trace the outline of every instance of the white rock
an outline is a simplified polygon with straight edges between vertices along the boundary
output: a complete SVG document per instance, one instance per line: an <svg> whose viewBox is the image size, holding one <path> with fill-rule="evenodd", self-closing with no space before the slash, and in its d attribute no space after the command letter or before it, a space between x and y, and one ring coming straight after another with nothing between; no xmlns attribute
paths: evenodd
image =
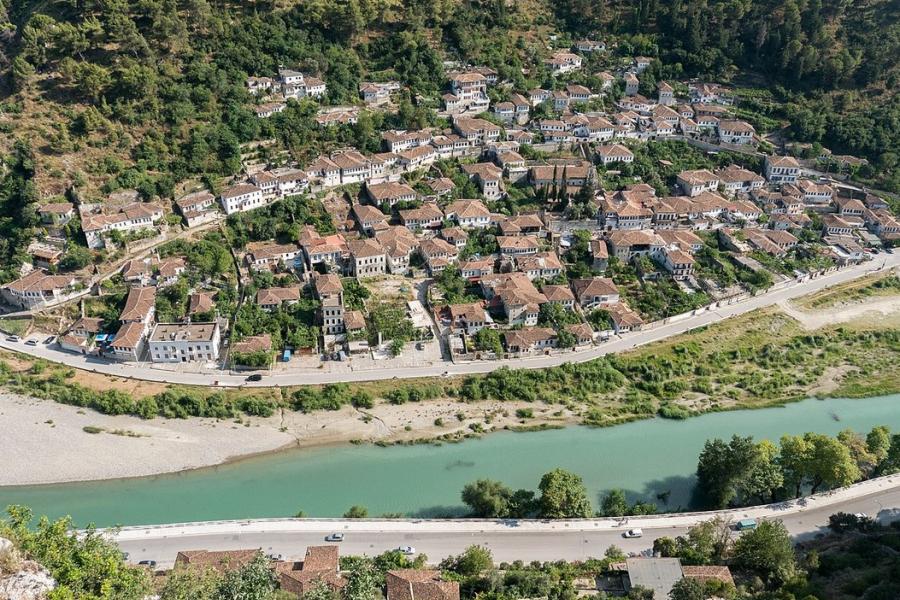
<svg viewBox="0 0 900 600"><path fill-rule="evenodd" d="M39 564L33 561L22 561L16 572L9 574L0 572L0 600L44 600L49 592L56 587L56 583L48 571ZM15 553L15 549L9 540L0 537L0 557L9 556Z"/></svg>

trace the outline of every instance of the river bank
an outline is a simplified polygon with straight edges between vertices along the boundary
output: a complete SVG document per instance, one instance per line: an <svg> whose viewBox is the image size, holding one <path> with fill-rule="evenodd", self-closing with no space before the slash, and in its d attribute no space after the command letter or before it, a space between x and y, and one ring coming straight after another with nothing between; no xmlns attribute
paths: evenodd
<svg viewBox="0 0 900 600"><path fill-rule="evenodd" d="M444 436L457 437L476 434L473 430L485 431L522 426L522 420L516 416L516 410L527 407L535 415L527 421L529 426L577 424L579 418L571 411L549 406L529 406L525 403L484 402L476 405L449 401L432 401L398 406L382 403L364 411L347 406L337 411L319 411L309 414L284 410L268 418L248 417L232 420L202 418L145 420L125 415L109 416L90 410L8 393L0 393L0 452L4 465L0 472L0 487L140 477L184 471L229 463L255 456L295 448L306 448L353 443L401 443Z"/></svg>

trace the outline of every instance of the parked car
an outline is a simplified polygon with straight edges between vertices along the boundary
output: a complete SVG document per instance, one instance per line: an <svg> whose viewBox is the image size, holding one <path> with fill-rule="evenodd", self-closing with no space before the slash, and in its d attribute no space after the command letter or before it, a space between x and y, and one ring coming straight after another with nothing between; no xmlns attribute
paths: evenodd
<svg viewBox="0 0 900 600"><path fill-rule="evenodd" d="M140 566L145 566L149 568L153 569L157 566L157 562L154 560L143 560L138 562L139 567Z"/></svg>
<svg viewBox="0 0 900 600"><path fill-rule="evenodd" d="M43 340L44 345L49 345L53 343L56 339L56 336L49 336Z"/></svg>
<svg viewBox="0 0 900 600"><path fill-rule="evenodd" d="M21 339L17 336L15 335L11 335L6 337L6 341L13 342L19 342L20 340Z"/></svg>
<svg viewBox="0 0 900 600"><path fill-rule="evenodd" d="M415 548L411 546L402 546L396 549L398 551L405 555L412 555L416 553Z"/></svg>
<svg viewBox="0 0 900 600"><path fill-rule="evenodd" d="M257 382L262 380L262 375L257 373L254 373L246 377L246 381L255 382Z"/></svg>
<svg viewBox="0 0 900 600"><path fill-rule="evenodd" d="M33 339L29 339L24 343L29 346L36 347L38 344L37 340Z"/></svg>
<svg viewBox="0 0 900 600"><path fill-rule="evenodd" d="M344 533L332 533L325 537L325 541L330 542L340 542L344 541Z"/></svg>
<svg viewBox="0 0 900 600"><path fill-rule="evenodd" d="M754 519L744 519L737 522L735 526L735 530L737 531L754 530L757 526L757 521Z"/></svg>
<svg viewBox="0 0 900 600"><path fill-rule="evenodd" d="M862 512L858 512L853 515L859 520L862 521L868 520L869 518L867 514Z"/></svg>
<svg viewBox="0 0 900 600"><path fill-rule="evenodd" d="M642 529L638 528L630 529L624 532L623 535L624 538L641 538L643 535Z"/></svg>

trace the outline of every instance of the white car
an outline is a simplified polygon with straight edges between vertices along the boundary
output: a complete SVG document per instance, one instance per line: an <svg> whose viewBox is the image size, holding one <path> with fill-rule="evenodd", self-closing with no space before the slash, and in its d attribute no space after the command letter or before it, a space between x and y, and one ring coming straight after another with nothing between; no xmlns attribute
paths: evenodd
<svg viewBox="0 0 900 600"><path fill-rule="evenodd" d="M332 533L325 537L325 541L330 542L342 542L344 539L344 533Z"/></svg>
<svg viewBox="0 0 900 600"><path fill-rule="evenodd" d="M634 529L630 529L626 531L622 534L624 538L642 538L643 534L642 530L638 528Z"/></svg>
<svg viewBox="0 0 900 600"><path fill-rule="evenodd" d="M868 518L867 514L860 512L854 514L855 517L859 520L863 521L868 519Z"/></svg>
<svg viewBox="0 0 900 600"><path fill-rule="evenodd" d="M402 546L396 549L398 551L405 555L412 555L416 553L416 551L414 547L410 546Z"/></svg>

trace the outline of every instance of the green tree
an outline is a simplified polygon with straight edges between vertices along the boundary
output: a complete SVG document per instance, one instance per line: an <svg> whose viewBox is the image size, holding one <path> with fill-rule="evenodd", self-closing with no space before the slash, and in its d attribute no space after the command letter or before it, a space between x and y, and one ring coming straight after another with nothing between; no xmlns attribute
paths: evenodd
<svg viewBox="0 0 900 600"><path fill-rule="evenodd" d="M377 574L371 561L367 560L354 561L346 579L347 583L343 590L343 600L377 600L380 596L380 583Z"/></svg>
<svg viewBox="0 0 900 600"><path fill-rule="evenodd" d="M811 466L812 444L802 436L782 436L780 443L780 452L778 461L783 473L785 487L793 493L794 497L799 497L802 492L802 487L810 474Z"/></svg>
<svg viewBox="0 0 900 600"><path fill-rule="evenodd" d="M306 591L300 596L301 600L342 600L341 596L334 588L323 581L316 581L311 588Z"/></svg>
<svg viewBox="0 0 900 600"><path fill-rule="evenodd" d="M591 505L587 495L587 491L580 476L562 469L556 469L542 476L539 486L541 494L539 502L541 516L545 518L554 518L558 519L571 518L587 518L592 516Z"/></svg>
<svg viewBox="0 0 900 600"><path fill-rule="evenodd" d="M253 560L239 569L231 570L226 573L217 587L215 595L216 600L269 600L276 587L275 577L268 560L262 553L258 552Z"/></svg>
<svg viewBox="0 0 900 600"><path fill-rule="evenodd" d="M778 448L768 440L764 440L756 445L754 458L743 480L738 481L740 495L744 503L748 503L754 499L761 503L775 502L777 491L784 485L784 478L781 468L777 462L778 454Z"/></svg>
<svg viewBox="0 0 900 600"><path fill-rule="evenodd" d="M449 570L464 577L475 577L488 570L493 566L493 560L491 552L482 546L474 545L468 547L463 553L455 557L449 557L441 563L441 568L445 570Z"/></svg>
<svg viewBox="0 0 900 600"><path fill-rule="evenodd" d="M723 561L728 554L731 540L731 533L727 522L719 517L698 523L689 529L686 536L680 536L676 538L677 549L676 554L686 564L704 565L709 564L717 564Z"/></svg>
<svg viewBox="0 0 900 600"><path fill-rule="evenodd" d="M823 434L806 433L806 437L813 448L810 456L809 481L813 495L823 487L830 488L845 486L852 484L860 478L860 471L848 448L838 440Z"/></svg>
<svg viewBox="0 0 900 600"><path fill-rule="evenodd" d="M473 516L485 518L502 518L509 515L509 506L512 490L500 482L486 479L481 479L466 485L461 492L462 500L471 510Z"/></svg>
<svg viewBox="0 0 900 600"><path fill-rule="evenodd" d="M366 507L358 505L354 505L344 513L343 517L347 519L362 519L368 517L368 511Z"/></svg>
<svg viewBox="0 0 900 600"><path fill-rule="evenodd" d="M8 538L24 553L45 567L57 582L58 586L53 593L53 598L113 598L124 600L140 600L150 593L149 577L145 570L125 564L121 551L103 535L90 528L77 534L69 517L52 521L42 516L35 525L32 521L33 516L30 510L21 506L11 506L6 509L9 517L0 521L0 536Z"/></svg>
<svg viewBox="0 0 900 600"><path fill-rule="evenodd" d="M560 580L549 589L547 596L547 600L574 600L579 597L571 579L566 578Z"/></svg>
<svg viewBox="0 0 900 600"><path fill-rule="evenodd" d="M877 464L884 460L888 453L891 443L890 429L885 426L876 426L867 434L866 441L867 448L869 452L874 458Z"/></svg>
<svg viewBox="0 0 900 600"><path fill-rule="evenodd" d="M567 310L561 304L554 302L548 302L541 305L539 309L539 325L552 327L559 332L565 326L571 324L578 323L580 320L577 314L573 311Z"/></svg>
<svg viewBox="0 0 900 600"><path fill-rule="evenodd" d="M900 472L900 434L893 434L891 437L891 442L884 458L879 464L877 468L878 475L888 475Z"/></svg>
<svg viewBox="0 0 900 600"><path fill-rule="evenodd" d="M485 327L476 332L473 338L476 350L493 352L499 356L503 354L503 349L500 334L496 329Z"/></svg>
<svg viewBox="0 0 900 600"><path fill-rule="evenodd" d="M160 600L213 600L221 578L216 571L212 570L203 571L190 568L180 568L172 571L166 579L164 586L160 591Z"/></svg>
<svg viewBox="0 0 900 600"><path fill-rule="evenodd" d="M35 68L22 56L17 56L12 63L12 80L13 86L16 91L21 91L27 86L31 79L35 74Z"/></svg>
<svg viewBox="0 0 900 600"><path fill-rule="evenodd" d="M761 576L764 580L776 583L788 581L795 574L796 568L793 546L788 532L782 521L772 520L768 520L760 522L756 529L745 532L739 537L734 546L734 561L736 565L754 572Z"/></svg>
<svg viewBox="0 0 900 600"><path fill-rule="evenodd" d="M694 578L684 577L675 583L669 593L669 600L707 600L707 596L703 584L700 580Z"/></svg>
<svg viewBox="0 0 900 600"><path fill-rule="evenodd" d="M59 267L64 270L75 270L83 268L90 264L93 257L91 253L88 249L81 246L71 245L70 246L60 260Z"/></svg>
<svg viewBox="0 0 900 600"><path fill-rule="evenodd" d="M605 495L601 502L601 515L608 517L620 517L626 515L629 508L628 503L623 490L619 489L613 489Z"/></svg>
<svg viewBox="0 0 900 600"><path fill-rule="evenodd" d="M737 498L739 484L744 480L759 454L751 438L734 435L729 443L717 438L706 442L699 458L697 470L698 486L701 493L707 500L709 506L716 508L724 508Z"/></svg>

